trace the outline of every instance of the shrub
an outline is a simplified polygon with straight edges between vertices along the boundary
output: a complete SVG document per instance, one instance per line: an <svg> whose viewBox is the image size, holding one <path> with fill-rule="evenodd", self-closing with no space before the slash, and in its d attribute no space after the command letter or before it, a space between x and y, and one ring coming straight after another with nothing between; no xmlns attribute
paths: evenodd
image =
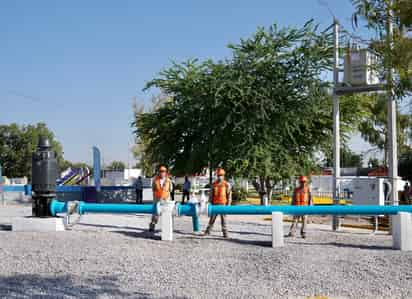
<svg viewBox="0 0 412 299"><path fill-rule="evenodd" d="M242 201L247 200L247 196L248 194L245 188L234 188L232 192L232 201Z"/></svg>

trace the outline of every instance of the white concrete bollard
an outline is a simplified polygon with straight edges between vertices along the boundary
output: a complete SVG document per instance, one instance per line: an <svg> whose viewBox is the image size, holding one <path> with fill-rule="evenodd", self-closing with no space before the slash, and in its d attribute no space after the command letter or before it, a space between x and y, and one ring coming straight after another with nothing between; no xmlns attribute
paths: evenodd
<svg viewBox="0 0 412 299"><path fill-rule="evenodd" d="M283 223L283 213L279 212L272 212L272 246L273 248L280 247L284 246L284 242Z"/></svg>
<svg viewBox="0 0 412 299"><path fill-rule="evenodd" d="M170 241L174 240L173 239L173 215L174 207L175 203L172 201L164 201L160 203L161 215L161 240Z"/></svg>
<svg viewBox="0 0 412 299"><path fill-rule="evenodd" d="M412 214L405 212L400 212L396 215L392 216L392 221L393 231L392 229L393 247L394 249L398 249L402 251L412 251Z"/></svg>

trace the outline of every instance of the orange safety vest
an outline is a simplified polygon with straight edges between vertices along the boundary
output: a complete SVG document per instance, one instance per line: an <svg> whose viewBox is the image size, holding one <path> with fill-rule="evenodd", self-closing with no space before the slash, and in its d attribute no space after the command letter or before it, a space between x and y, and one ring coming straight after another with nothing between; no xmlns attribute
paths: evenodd
<svg viewBox="0 0 412 299"><path fill-rule="evenodd" d="M295 188L294 192L295 200L294 205L299 206L305 206L309 204L309 188L305 186L305 187L302 188L300 187Z"/></svg>
<svg viewBox="0 0 412 299"><path fill-rule="evenodd" d="M160 178L158 175L155 179L155 183L153 193L154 191L154 196L156 199L160 199L164 200L168 199L170 195L171 183L170 179L169 178L165 178L165 181L162 188L160 182Z"/></svg>
<svg viewBox="0 0 412 299"><path fill-rule="evenodd" d="M212 204L221 205L225 205L228 203L228 199L229 185L224 179L222 182L215 181L213 184L213 193Z"/></svg>

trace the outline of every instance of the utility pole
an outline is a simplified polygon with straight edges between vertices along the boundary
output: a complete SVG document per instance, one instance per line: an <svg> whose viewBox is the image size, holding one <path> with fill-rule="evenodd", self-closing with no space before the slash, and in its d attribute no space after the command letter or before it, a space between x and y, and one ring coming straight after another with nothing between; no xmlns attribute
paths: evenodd
<svg viewBox="0 0 412 299"><path fill-rule="evenodd" d="M333 188L333 204L338 206L339 202L339 190L338 185L340 174L340 109L339 96L336 92L336 89L339 82L339 24L338 20L334 17L334 24L333 28L334 36L334 59L333 78L334 82L333 97ZM333 216L332 228L334 231L338 230L340 225L338 216Z"/></svg>
<svg viewBox="0 0 412 299"><path fill-rule="evenodd" d="M387 54L386 58L387 70L387 79L388 101L388 117L387 121L388 129L388 164L389 168L388 175L392 186L391 191L391 205L399 205L398 198L397 188L398 168L397 145L396 111L396 100L394 92L393 79L393 61L392 57L393 39L393 19L394 17L392 8L393 2L389 0L387 28Z"/></svg>

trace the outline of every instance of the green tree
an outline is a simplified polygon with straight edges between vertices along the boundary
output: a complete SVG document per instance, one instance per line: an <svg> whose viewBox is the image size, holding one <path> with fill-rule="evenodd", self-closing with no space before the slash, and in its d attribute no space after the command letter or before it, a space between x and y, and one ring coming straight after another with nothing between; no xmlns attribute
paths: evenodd
<svg viewBox="0 0 412 299"><path fill-rule="evenodd" d="M251 38L242 40L238 45L230 45L233 55L231 59L219 62L190 60L181 64L175 64L160 73L158 77L148 83L147 88L154 87L158 88L169 97L168 101L151 113L137 113L135 123L137 137L145 144L145 154L153 162L169 165L175 174L198 172L204 167L209 165L213 169L220 166L226 168L231 175L250 177L258 176L266 183L269 194L272 184L299 173L309 173L314 164L314 153L331 137L331 112L330 97L327 92L328 84L320 80L320 74L331 65L332 50L331 36L327 33L319 33L313 22L309 22L301 29L287 28L283 29L273 26L266 30L261 27Z"/></svg>
<svg viewBox="0 0 412 299"><path fill-rule="evenodd" d="M376 158L370 157L367 164L368 166L368 167L372 168L376 168L380 166L381 166L381 164L380 160Z"/></svg>
<svg viewBox="0 0 412 299"><path fill-rule="evenodd" d="M180 64L174 64L160 73L158 77L148 83L147 88L156 87L169 97L161 106L149 112L139 111L133 124L137 138L143 144L145 157L152 163L169 165L174 174L200 172L206 165L211 168L224 167L230 175L253 178L258 177L270 195L272 184L295 175L307 173L317 167L315 156L320 151L327 151L331 148L332 116L332 100L327 91L329 84L320 79L320 74L331 66L332 48L331 34L319 31L313 22L309 22L301 29L271 27L267 29L261 28L250 38L241 40L239 44L229 46L233 54L231 59L219 62L190 60ZM360 103L354 96L342 99L342 130L346 138L355 128L362 113L357 113Z"/></svg>
<svg viewBox="0 0 412 299"><path fill-rule="evenodd" d="M137 161L135 167L141 169L145 175L151 177L156 173L156 163L150 155L148 150L146 149L146 145L149 143L143 135L136 135L135 142L136 142L132 149L133 156ZM161 94L156 96L152 97L150 106L147 110L143 104L138 104L136 100L133 104L133 111L137 119L145 113L152 113L164 105L169 99L165 94ZM136 124L132 123L132 128Z"/></svg>
<svg viewBox="0 0 412 299"><path fill-rule="evenodd" d="M109 170L114 171L124 171L122 170L126 169L126 164L121 161L112 161L110 165L106 168Z"/></svg>
<svg viewBox="0 0 412 299"><path fill-rule="evenodd" d="M363 163L363 158L361 154L358 154L347 148L343 148L342 150L341 148L341 166L344 167L354 167L361 168Z"/></svg>
<svg viewBox="0 0 412 299"><path fill-rule="evenodd" d="M386 135L387 137L387 98L382 94L372 94L363 96L365 100L362 108L365 112L364 117L359 123L359 131L364 139L379 150L384 151L384 162L387 163L387 159L388 145ZM411 115L401 113L398 109L397 114L397 134L398 150L400 154L408 148L407 145L410 133L410 129L412 126L412 119Z"/></svg>
<svg viewBox="0 0 412 299"><path fill-rule="evenodd" d="M37 148L39 136L44 136L48 137L52 145L52 148L56 153L59 166L64 164L62 146L55 138L53 132L50 131L44 123L38 123L34 125L24 125L20 126L14 123L13 124L0 126L0 163L3 168L3 175L10 177L22 177L24 176L31 177L31 164L32 154Z"/></svg>

